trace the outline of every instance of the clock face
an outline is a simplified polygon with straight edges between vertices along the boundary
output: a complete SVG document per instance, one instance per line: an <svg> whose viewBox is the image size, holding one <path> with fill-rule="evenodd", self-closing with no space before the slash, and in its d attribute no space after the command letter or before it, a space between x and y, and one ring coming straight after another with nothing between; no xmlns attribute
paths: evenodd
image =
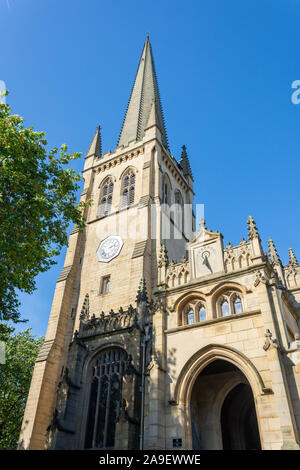
<svg viewBox="0 0 300 470"><path fill-rule="evenodd" d="M114 236L110 236L103 240L100 244L97 250L97 256L99 261L102 262L108 262L114 258L119 255L120 252L123 245L123 242L121 237L116 235Z"/></svg>

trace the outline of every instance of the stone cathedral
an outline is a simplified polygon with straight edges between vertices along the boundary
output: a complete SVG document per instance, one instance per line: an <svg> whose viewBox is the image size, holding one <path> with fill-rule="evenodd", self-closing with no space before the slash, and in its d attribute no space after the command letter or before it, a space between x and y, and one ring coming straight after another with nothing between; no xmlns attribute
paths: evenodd
<svg viewBox="0 0 300 470"><path fill-rule="evenodd" d="M75 226L71 231L63 270L57 280L45 342L36 361L19 441L19 449L298 449L300 441L300 341L299 337L300 289L300 266L292 249L289 250L289 262L284 267L272 240L268 240L268 253L264 252L258 228L250 215L242 231L240 245L223 247L223 234L206 227L204 219L196 228L193 209L194 181L186 147L182 147L181 160L177 161L170 153L150 42L148 37L143 48L116 149L102 154L100 127L95 133L85 159L83 172L84 182L81 201L92 199L93 203L85 209L86 227L82 232Z"/></svg>

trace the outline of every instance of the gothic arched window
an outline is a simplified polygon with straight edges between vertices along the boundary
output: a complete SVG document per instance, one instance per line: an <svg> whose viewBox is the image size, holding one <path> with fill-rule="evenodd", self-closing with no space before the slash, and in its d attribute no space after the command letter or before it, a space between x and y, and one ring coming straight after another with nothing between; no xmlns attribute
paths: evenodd
<svg viewBox="0 0 300 470"><path fill-rule="evenodd" d="M202 305L199 310L199 320L200 322L205 321L206 321L206 310L204 306Z"/></svg>
<svg viewBox="0 0 300 470"><path fill-rule="evenodd" d="M180 326L187 325L191 325L195 324L196 325L207 320L207 317L205 301L206 300L196 297L188 300L178 312L178 325Z"/></svg>
<svg viewBox="0 0 300 470"><path fill-rule="evenodd" d="M85 449L114 449L116 421L118 417L122 398L122 391L123 377L125 372L127 357L127 353L119 348L112 348L102 351L92 362L89 369L90 392L89 397L88 414L85 439Z"/></svg>
<svg viewBox="0 0 300 470"><path fill-rule="evenodd" d="M131 168L125 175L123 178L122 184L121 201L121 207L125 207L133 204L134 203L135 191L135 174L134 172Z"/></svg>
<svg viewBox="0 0 300 470"><path fill-rule="evenodd" d="M193 310L191 308L186 314L186 322L188 325L196 323L195 322L195 315Z"/></svg>
<svg viewBox="0 0 300 470"><path fill-rule="evenodd" d="M242 313L243 311L242 303L240 297L236 296L234 299L233 303L234 313L237 314Z"/></svg>
<svg viewBox="0 0 300 470"><path fill-rule="evenodd" d="M242 294L235 291L227 291L222 293L222 296L216 301L217 316L225 317L230 315L243 313Z"/></svg>
<svg viewBox="0 0 300 470"><path fill-rule="evenodd" d="M105 181L101 188L100 195L100 201L98 211L98 216L103 216L109 214L111 210L113 192L113 188L114 186L112 178L108 177Z"/></svg>
<svg viewBox="0 0 300 470"><path fill-rule="evenodd" d="M228 316L230 315L230 311L229 304L227 301L228 300L223 300L221 304L221 311L222 317Z"/></svg>

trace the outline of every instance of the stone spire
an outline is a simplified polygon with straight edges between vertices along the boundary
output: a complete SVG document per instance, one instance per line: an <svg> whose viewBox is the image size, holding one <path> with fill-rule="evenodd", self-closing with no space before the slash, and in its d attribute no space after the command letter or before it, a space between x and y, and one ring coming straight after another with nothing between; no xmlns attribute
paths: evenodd
<svg viewBox="0 0 300 470"><path fill-rule="evenodd" d="M299 266L298 260L297 259L292 249L293 248L289 248L289 263L287 264L294 266Z"/></svg>
<svg viewBox="0 0 300 470"><path fill-rule="evenodd" d="M88 151L85 157L94 156L97 158L101 158L102 156L102 148L101 139L100 126L97 126L97 129L95 134L93 138L90 146Z"/></svg>
<svg viewBox="0 0 300 470"><path fill-rule="evenodd" d="M276 265L274 264L280 265L282 264L275 246L273 240L270 238L268 241L268 246L269 258L272 265Z"/></svg>
<svg viewBox="0 0 300 470"><path fill-rule="evenodd" d="M168 143L161 104L151 47L148 36L144 45L137 72L127 108L118 143L118 147L123 145L126 146L132 141L139 141L145 136L145 129L155 124L160 129L162 144L168 149Z"/></svg>
<svg viewBox="0 0 300 470"><path fill-rule="evenodd" d="M193 179L192 173L188 157L186 150L186 146L184 145L183 144L182 149L181 158L179 162L183 170L183 173L185 177L190 176L193 181Z"/></svg>

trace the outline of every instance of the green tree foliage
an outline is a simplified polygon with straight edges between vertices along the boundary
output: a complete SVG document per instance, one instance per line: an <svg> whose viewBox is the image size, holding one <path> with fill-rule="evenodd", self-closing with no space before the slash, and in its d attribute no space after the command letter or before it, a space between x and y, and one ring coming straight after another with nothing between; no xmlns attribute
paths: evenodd
<svg viewBox="0 0 300 470"><path fill-rule="evenodd" d="M0 449L12 449L16 448L18 441L24 412L35 361L39 351L43 343L44 338L38 338L30 334L30 328L16 334L8 329L0 334L0 340L4 341L5 345L5 364L0 364Z"/></svg>
<svg viewBox="0 0 300 470"><path fill-rule="evenodd" d="M0 321L20 322L19 304L17 296L17 290L31 294L35 288L35 278L38 273L46 271L55 263L54 258L67 243L67 229L71 221L81 229L84 227L83 210L89 203L76 204L76 195L81 177L74 170L67 167L71 161L80 157L80 153L68 154L66 145L47 151L45 133L34 131L32 127L25 128L23 124L24 120L20 116L11 114L11 110L8 105L0 103Z"/></svg>

